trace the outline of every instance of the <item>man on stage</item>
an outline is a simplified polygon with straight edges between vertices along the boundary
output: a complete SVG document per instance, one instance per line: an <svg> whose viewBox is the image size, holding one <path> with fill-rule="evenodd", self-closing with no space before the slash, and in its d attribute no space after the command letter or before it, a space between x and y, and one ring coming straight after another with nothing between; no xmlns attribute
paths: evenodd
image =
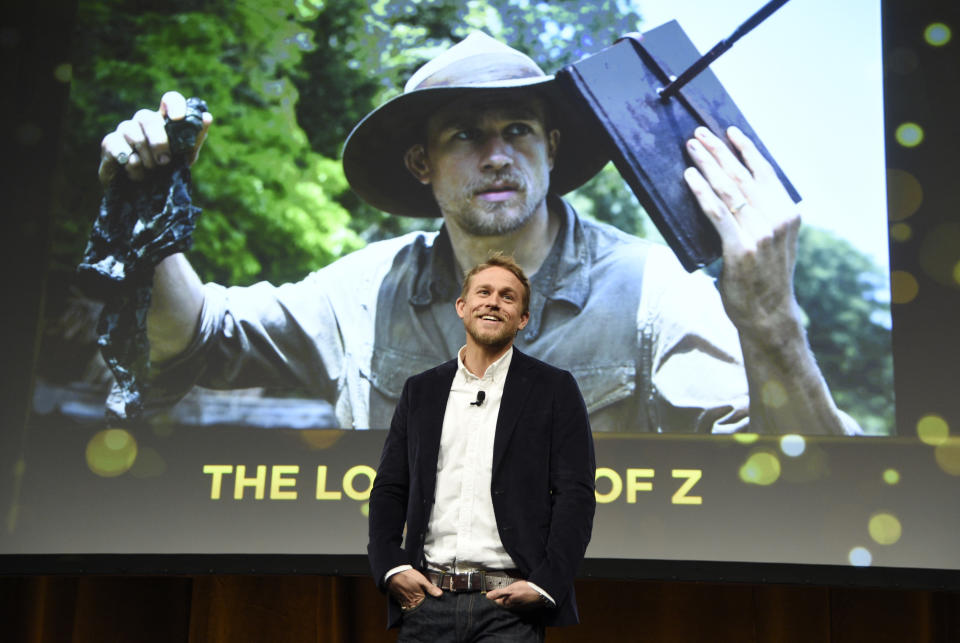
<svg viewBox="0 0 960 643"><path fill-rule="evenodd" d="M543 641L543 626L577 623L573 578L589 542L595 506L593 445L585 403L571 374L524 355L513 347L515 336L529 321L530 285L521 268L511 259L495 255L468 272L455 307L466 331L466 343L452 360L408 379L394 414L371 494L368 553L375 581L390 594L389 625L401 627L399 641L472 641L484 636L505 636L510 640Z"/></svg>

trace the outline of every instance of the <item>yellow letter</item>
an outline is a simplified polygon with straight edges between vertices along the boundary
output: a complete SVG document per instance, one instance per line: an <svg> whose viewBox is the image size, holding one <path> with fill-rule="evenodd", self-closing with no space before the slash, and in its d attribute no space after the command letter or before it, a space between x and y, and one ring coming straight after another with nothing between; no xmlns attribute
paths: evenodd
<svg viewBox="0 0 960 643"><path fill-rule="evenodd" d="M348 497L357 501L364 501L369 499L369 498L376 472L372 467L365 465L357 465L349 469L345 474L343 478L343 488ZM353 485L354 478L359 475L365 475L370 480L365 490L361 491L357 491Z"/></svg>
<svg viewBox="0 0 960 643"><path fill-rule="evenodd" d="M688 496L686 495L702 477L702 470L696 469L674 469L672 472L672 478L686 478L686 480L675 493L672 498L672 504L683 504L698 505L702 504L702 496Z"/></svg>
<svg viewBox="0 0 960 643"><path fill-rule="evenodd" d="M220 499L221 493L222 476L231 474L234 471L232 465L204 465L203 470L203 474L212 474L211 499Z"/></svg>
<svg viewBox="0 0 960 643"><path fill-rule="evenodd" d="M652 482L640 482L638 478L654 478L654 469L644 468L627 468L627 503L637 503L637 491L652 491Z"/></svg>
<svg viewBox="0 0 960 643"><path fill-rule="evenodd" d="M293 500L297 499L297 490L285 491L280 491L281 487L296 486L296 478L287 478L281 477L286 474L298 475L300 467L297 465L273 465L271 473L271 478L270 499L285 500Z"/></svg>
<svg viewBox="0 0 960 643"><path fill-rule="evenodd" d="M341 492L337 491L326 491L327 465L319 465L317 468L317 474L316 497L317 500L340 500L342 496Z"/></svg>
<svg viewBox="0 0 960 643"><path fill-rule="evenodd" d="M254 487L255 491L255 499L263 499L265 494L266 476L266 465L258 465L257 470L256 477L250 478L245 477L246 468L243 464L236 467L234 495L234 499L239 500L243 499L244 487Z"/></svg>
<svg viewBox="0 0 960 643"><path fill-rule="evenodd" d="M611 489L607 494L602 494L598 491L594 492L598 503L610 503L616 500L622 492L623 483L621 478L618 473L611 468L601 467L596 469L596 480L603 478L608 478L611 482Z"/></svg>

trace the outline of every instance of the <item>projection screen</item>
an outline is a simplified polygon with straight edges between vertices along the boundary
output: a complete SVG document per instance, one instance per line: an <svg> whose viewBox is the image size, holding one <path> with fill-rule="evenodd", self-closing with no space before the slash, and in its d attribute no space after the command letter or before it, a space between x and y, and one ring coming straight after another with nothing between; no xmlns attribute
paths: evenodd
<svg viewBox="0 0 960 643"><path fill-rule="evenodd" d="M339 161L342 142L360 116L402 91L402 83L419 64L476 27L529 50L548 73L606 47L618 32L645 31L675 19L702 53L730 33L762 4L757 0L727 2L638 0L580 8L489 1L484 12L459 8L446 36L411 22L398 3L361 10L298 1L208 14L191 6L148 9L130 1L106 8L80 0L73 29L73 56L55 70L70 87L49 215L51 256L36 365L28 420L10 428L0 497L6 517L0 554L12 566L102 560L103 570L122 568L124 556L164 556L164 569L190 569L189 560L241 555L243 569L364 571L368 498L390 414L384 415L406 377L454 355L459 343L429 355L377 352L378 329L367 340L371 354L328 348L370 323L385 331L383 281L372 280L364 264L419 237L431 245L442 222L376 213L348 191ZM822 436L814 426L783 436L754 433L734 423L727 434L697 430L698 399L674 409L678 421L604 419L604 408L636 396L636 418L654 418L666 375L698 394L731 387L723 368L714 373L684 351L659 372L635 346L622 346L619 362L579 361L577 347L623 320L556 333L549 346L536 336L517 342L539 356L568 355L595 422L598 509L584 570L601 575L644 575L630 560L827 566L843 572L861 567L958 570L960 441L953 426L960 418L949 382L955 380L957 294L960 232L947 213L956 210L956 182L934 168L957 133L944 125L949 101L926 98L921 73L956 80L956 9L901 15L881 3L792 0L710 66L803 198L795 286L810 344L838 407L849 415L861 435ZM240 391L184 386L185 397L144 420L106 422L103 409L112 378L97 353L96 324L102 305L79 290L73 269L97 212L101 189L96 176L100 138L141 108L153 109L168 89L207 98L215 120L193 172L195 203L204 209L189 258L203 277L243 289L262 279L336 286L362 309L378 308L376 323L344 315L317 323L316 353L284 356L319 376L284 386L285 376L255 388L239 377ZM664 244L610 165L594 182L565 197L583 218ZM690 309L691 323L711 325L713 310L666 289L664 293ZM190 362L178 377L197 376L206 363ZM266 283L235 297L254 302ZM555 319L545 317L541 332L549 336ZM772 400L791 392L765 388Z"/></svg>

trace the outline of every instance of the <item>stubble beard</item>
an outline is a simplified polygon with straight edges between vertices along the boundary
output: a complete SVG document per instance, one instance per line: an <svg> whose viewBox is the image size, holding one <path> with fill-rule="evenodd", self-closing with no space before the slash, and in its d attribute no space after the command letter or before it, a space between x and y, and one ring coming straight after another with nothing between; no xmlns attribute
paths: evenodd
<svg viewBox="0 0 960 643"><path fill-rule="evenodd" d="M512 342L515 336L507 331L498 332L493 334L482 334L474 327L468 325L467 332L476 343L482 346L497 349L504 348Z"/></svg>
<svg viewBox="0 0 960 643"><path fill-rule="evenodd" d="M513 176L496 178L510 182L517 186L517 195L508 201L488 202L476 199L477 192L484 189L491 181L472 183L464 187L455 198L445 199L435 194L440 210L448 217L455 221L464 232L473 236L483 237L507 235L520 229L527 223L546 198L546 183L542 189L537 185L532 187L525 181Z"/></svg>

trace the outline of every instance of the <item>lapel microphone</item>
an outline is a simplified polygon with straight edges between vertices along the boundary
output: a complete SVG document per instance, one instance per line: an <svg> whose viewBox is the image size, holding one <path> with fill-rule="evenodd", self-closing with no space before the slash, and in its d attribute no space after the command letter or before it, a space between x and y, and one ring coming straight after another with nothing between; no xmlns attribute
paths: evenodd
<svg viewBox="0 0 960 643"><path fill-rule="evenodd" d="M485 399L485 391L481 390L477 392L477 396L476 401L470 403L470 405L474 405L480 407Z"/></svg>

